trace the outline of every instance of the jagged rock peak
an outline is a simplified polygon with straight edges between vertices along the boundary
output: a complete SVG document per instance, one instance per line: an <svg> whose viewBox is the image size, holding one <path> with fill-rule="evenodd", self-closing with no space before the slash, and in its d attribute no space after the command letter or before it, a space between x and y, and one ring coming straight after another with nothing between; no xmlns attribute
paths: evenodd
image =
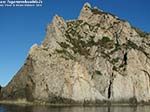
<svg viewBox="0 0 150 112"><path fill-rule="evenodd" d="M92 13L91 10L91 5L87 2L86 2L83 7L78 18L80 20L86 20L84 21L88 20L86 19L90 17Z"/></svg>
<svg viewBox="0 0 150 112"><path fill-rule="evenodd" d="M91 8L91 7L90 3L86 2L83 7L84 8Z"/></svg>
<svg viewBox="0 0 150 112"><path fill-rule="evenodd" d="M38 49L38 45L37 44L33 44L31 48L30 49L29 54L31 54L29 55L34 54L34 52Z"/></svg>
<svg viewBox="0 0 150 112"><path fill-rule="evenodd" d="M46 37L42 43L42 44L44 47L48 47L52 49L54 49L58 47L56 42L53 40L62 40L63 42L64 37L63 39L63 35L67 27L67 25L64 19L61 17L57 15L56 14L53 18L52 23L47 26Z"/></svg>
<svg viewBox="0 0 150 112"><path fill-rule="evenodd" d="M90 4L88 2L84 4L82 9L78 18L80 20L86 21L87 23L88 19L89 19L93 16L98 14L102 15L100 14L108 14L104 12L98 8L96 6L92 8Z"/></svg>
<svg viewBox="0 0 150 112"><path fill-rule="evenodd" d="M65 20L64 21L63 17L56 15L53 17L52 23L53 25L58 26L58 27L62 25L63 26L66 28L67 26Z"/></svg>

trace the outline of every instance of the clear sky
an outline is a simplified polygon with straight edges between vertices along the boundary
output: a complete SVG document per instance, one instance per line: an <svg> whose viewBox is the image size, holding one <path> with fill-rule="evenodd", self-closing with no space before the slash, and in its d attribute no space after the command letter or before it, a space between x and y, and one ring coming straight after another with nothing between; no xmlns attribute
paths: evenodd
<svg viewBox="0 0 150 112"><path fill-rule="evenodd" d="M45 31L47 24L51 23L51 21L54 15L57 14L61 16L66 20L73 19L77 19L78 16L82 7L85 2L89 2L92 6L96 6L101 9L107 12L113 13L119 17L128 21L134 26L135 26L145 31L150 32L150 0L43 0L43 7L38 7L40 8L34 7L31 8L27 7L0 7L0 85L1 85L5 86L12 78L21 67L23 64L30 48L34 43L40 44L41 42L44 38L46 33Z"/></svg>

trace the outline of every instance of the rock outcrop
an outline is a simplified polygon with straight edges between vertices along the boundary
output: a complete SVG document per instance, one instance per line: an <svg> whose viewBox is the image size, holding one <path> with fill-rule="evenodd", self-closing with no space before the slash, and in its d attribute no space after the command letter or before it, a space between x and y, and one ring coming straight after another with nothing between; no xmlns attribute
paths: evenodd
<svg viewBox="0 0 150 112"><path fill-rule="evenodd" d="M51 24L47 26L47 33L45 38L41 45L39 46L35 44L31 48L24 65L14 77L7 86L1 89L0 98L2 100L11 100L24 99L28 101L35 102L64 103L80 103L84 104L89 103L101 103L105 101L112 102L127 102L131 103L142 102L149 102L150 98L150 36L149 34L131 26L128 22L117 17L109 13L104 12L96 7L92 9L89 3L85 3L77 20L65 21L63 18L56 15L53 20Z"/></svg>

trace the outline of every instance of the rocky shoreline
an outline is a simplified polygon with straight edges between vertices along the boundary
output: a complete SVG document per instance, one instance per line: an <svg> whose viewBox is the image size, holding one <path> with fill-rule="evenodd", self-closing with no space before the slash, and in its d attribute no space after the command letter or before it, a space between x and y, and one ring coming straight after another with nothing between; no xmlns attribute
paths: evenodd
<svg viewBox="0 0 150 112"><path fill-rule="evenodd" d="M149 106L150 104L150 102L144 103L146 102L135 102L137 103L129 102L111 102L107 101L99 103L78 103L80 102L76 103L78 102L74 103L56 103L40 102L31 102L23 100L12 101L8 101L9 100L5 101L0 101L0 105L21 105L36 106L45 106L60 107L67 107L65 106L69 107L69 106L71 107L76 106L80 106L91 107L89 106L94 107L103 107L107 106L105 107L112 106L110 107L115 106L123 106L121 107L126 106L124 107L129 106L144 106L142 105L147 106L145 105Z"/></svg>

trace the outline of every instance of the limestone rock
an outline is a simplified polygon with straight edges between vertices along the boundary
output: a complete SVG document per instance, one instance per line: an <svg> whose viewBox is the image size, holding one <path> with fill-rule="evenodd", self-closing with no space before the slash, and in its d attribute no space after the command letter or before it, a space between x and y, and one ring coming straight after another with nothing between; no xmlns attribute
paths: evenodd
<svg viewBox="0 0 150 112"><path fill-rule="evenodd" d="M80 20L82 20L87 21L90 16L92 16L91 7L92 6L88 3L85 3L82 9L79 17L77 18Z"/></svg>
<svg viewBox="0 0 150 112"><path fill-rule="evenodd" d="M40 46L34 44L31 48L24 64L19 71L10 82L6 87L0 88L0 100L13 100L24 99L28 101L35 102L64 103L78 103L82 104L91 103L105 103L105 101L112 102L126 102L130 103L145 102L150 102L150 46L149 42L150 42L149 34L131 26L128 22L117 17L109 13L107 13L97 8L92 8L89 3L85 3L77 20L66 21L61 17L56 15L53 19L52 23L47 26L46 36L44 40Z"/></svg>

